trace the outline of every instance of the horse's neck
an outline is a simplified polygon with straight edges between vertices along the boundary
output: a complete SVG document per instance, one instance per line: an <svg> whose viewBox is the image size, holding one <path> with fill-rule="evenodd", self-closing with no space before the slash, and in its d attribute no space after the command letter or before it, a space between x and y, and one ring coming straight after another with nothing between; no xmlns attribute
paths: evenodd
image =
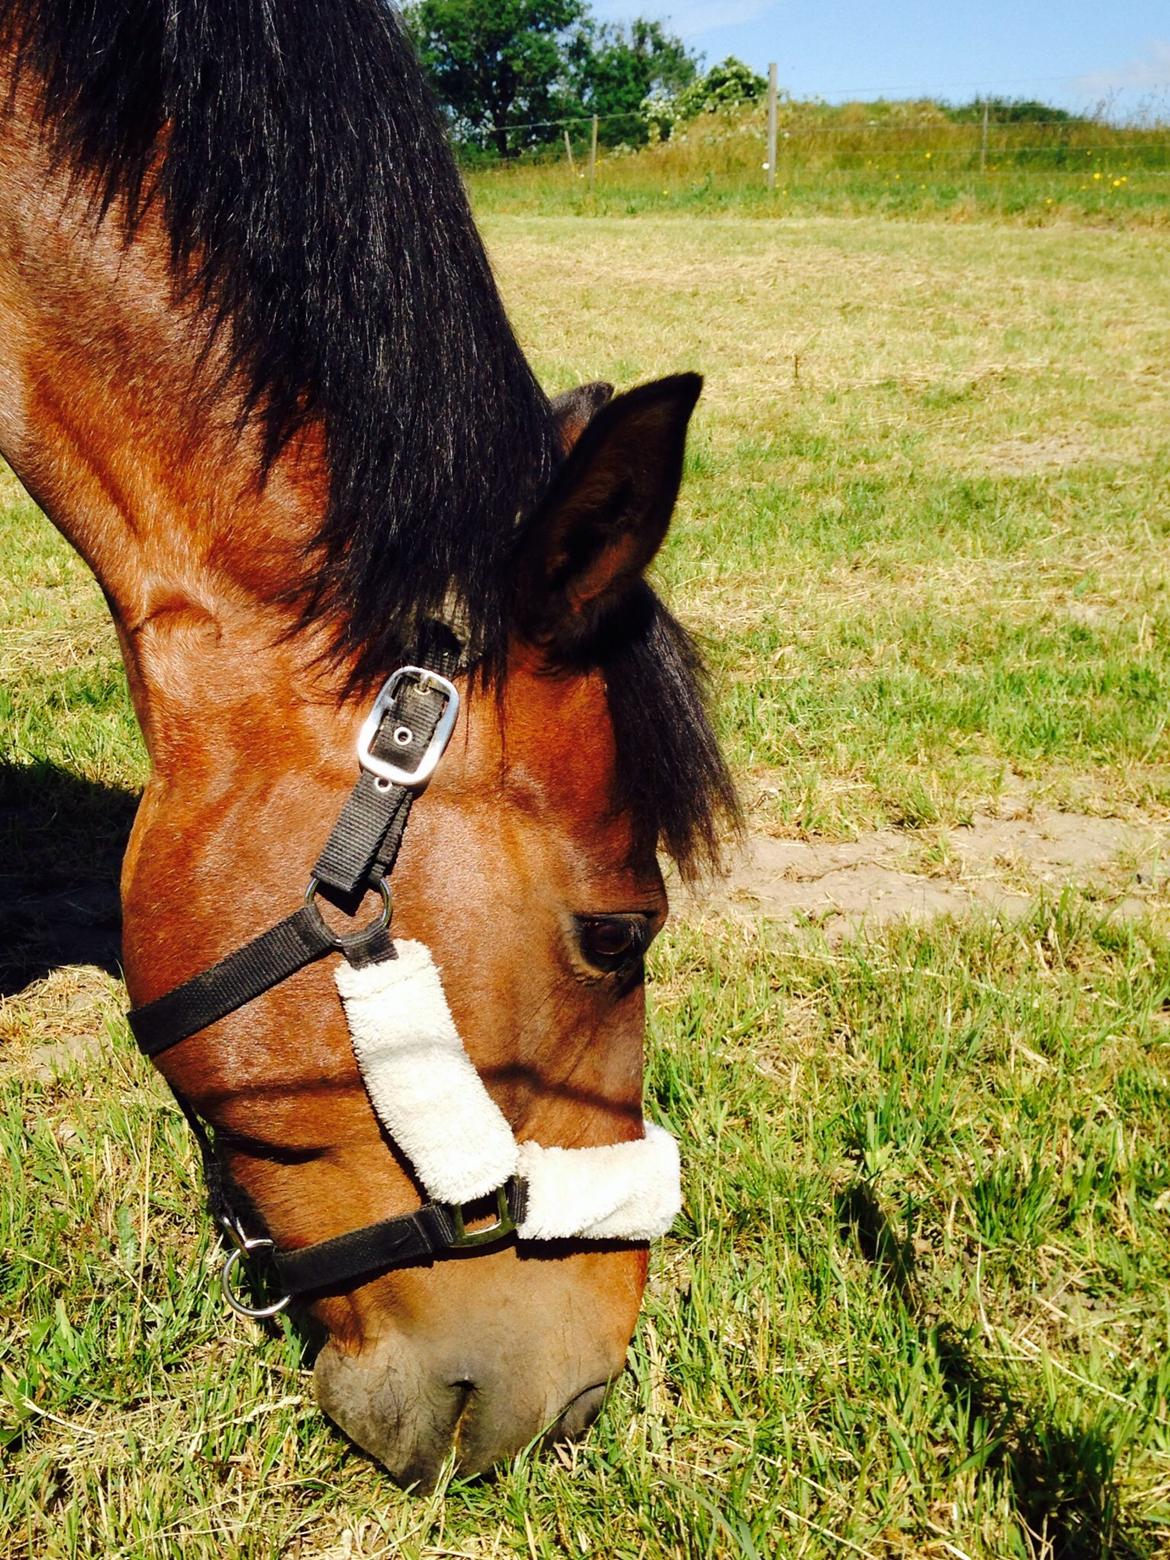
<svg viewBox="0 0 1170 1560"><path fill-rule="evenodd" d="M216 352L201 362L201 329L173 299L164 235L149 217L131 245L123 245L115 214L96 230L81 200L66 198L62 180L50 176L35 139L10 120L0 141L0 450L56 525L86 558L102 585L117 624L138 712L156 763L166 765L170 744L185 726L223 717L233 706L263 700L276 684L303 684L316 646L287 638L298 608L287 597L324 502L324 481L309 444L288 451L261 484L257 436L237 432L230 398L215 394Z"/></svg>

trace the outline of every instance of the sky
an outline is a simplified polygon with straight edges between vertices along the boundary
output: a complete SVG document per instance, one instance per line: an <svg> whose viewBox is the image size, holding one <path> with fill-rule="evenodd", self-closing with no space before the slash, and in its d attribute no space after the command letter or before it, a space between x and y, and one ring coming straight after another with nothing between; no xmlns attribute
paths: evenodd
<svg viewBox="0 0 1170 1560"><path fill-rule="evenodd" d="M1105 100L1114 116L1127 118L1151 104L1164 116L1170 107L1170 2L1162 0L977 0L905 0L883 5L870 0L650 0L593 0L595 14L615 22L640 14L664 20L711 64L733 53L764 73L770 60L778 62L780 85L796 97L818 96L830 101L852 98L938 96L960 101L980 93L1036 98L1074 109L1092 108Z"/></svg>

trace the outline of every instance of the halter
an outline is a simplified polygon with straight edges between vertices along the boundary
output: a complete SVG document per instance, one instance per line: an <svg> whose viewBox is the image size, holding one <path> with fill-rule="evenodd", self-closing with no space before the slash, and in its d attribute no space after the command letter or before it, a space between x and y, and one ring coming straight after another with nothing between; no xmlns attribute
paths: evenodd
<svg viewBox="0 0 1170 1560"><path fill-rule="evenodd" d="M265 1235L251 1235L211 1135L188 1101L174 1092L200 1147L210 1210L231 1243L220 1278L224 1297L234 1310L248 1317L274 1317L297 1297L431 1260L447 1251L480 1251L514 1234L522 1241L564 1239L645 1241L666 1232L680 1208L678 1148L667 1132L647 1122L641 1139L608 1147L570 1150L518 1142L469 1059L448 1008L439 973L425 945L391 940L391 875L415 798L435 773L456 727L461 699L452 680L460 652L451 642L430 657L441 670L412 665L398 669L381 690L357 740L359 778L310 876L303 903L292 915L176 989L128 1014L141 1052L154 1059L327 955L344 956L335 974L358 1065L374 1110L431 1198L417 1210L307 1247L284 1251ZM282 1298L270 1305L248 1306L235 1291L237 1268L265 1254ZM358 932L340 935L327 926L317 904L320 895L352 913L370 889L382 895L381 914Z"/></svg>

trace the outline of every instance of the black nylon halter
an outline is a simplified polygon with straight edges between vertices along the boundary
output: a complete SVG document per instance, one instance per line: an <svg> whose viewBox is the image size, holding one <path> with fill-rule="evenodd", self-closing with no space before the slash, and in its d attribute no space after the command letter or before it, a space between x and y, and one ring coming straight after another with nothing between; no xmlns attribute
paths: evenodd
<svg viewBox="0 0 1170 1560"><path fill-rule="evenodd" d="M449 633L444 644L427 652L428 667L406 667L388 681L359 740L361 774L313 869L303 905L281 922L169 993L129 1013L129 1024L140 1049L152 1059L239 1009L316 960L338 952L357 968L397 956L390 935L391 895L387 879L395 863L415 797L425 785L449 738L455 707L448 679L458 668L460 648ZM508 1235L524 1217L525 1187L516 1177L496 1196L496 1222L486 1229L467 1229L468 1210L431 1202L413 1212L301 1249L281 1252L266 1237L249 1238L215 1141L188 1101L174 1092L201 1150L210 1210L236 1248L225 1269L225 1293L244 1314L271 1315L282 1306L253 1311L236 1303L227 1285L234 1262L259 1248L268 1249L276 1283L287 1298L333 1288L395 1268L424 1262L448 1250L483 1247ZM369 928L342 936L332 932L316 906L319 893L345 910L354 911L370 888L381 891L384 912Z"/></svg>

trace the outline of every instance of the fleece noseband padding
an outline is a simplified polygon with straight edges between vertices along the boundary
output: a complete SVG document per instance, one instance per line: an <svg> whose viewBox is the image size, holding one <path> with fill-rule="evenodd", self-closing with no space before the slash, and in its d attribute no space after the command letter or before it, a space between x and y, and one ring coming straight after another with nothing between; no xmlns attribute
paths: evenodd
<svg viewBox="0 0 1170 1560"><path fill-rule="evenodd" d="M335 976L349 1022L356 1059L376 1113L432 1198L460 1206L494 1191L516 1174L527 1182L527 1213L517 1232L522 1239L568 1238L650 1240L668 1231L681 1205L679 1156L674 1138L649 1122L642 1139L597 1148L567 1149L517 1142L505 1118L488 1093L459 1036L430 950L420 942L398 941L396 958L363 968L339 965Z"/></svg>

